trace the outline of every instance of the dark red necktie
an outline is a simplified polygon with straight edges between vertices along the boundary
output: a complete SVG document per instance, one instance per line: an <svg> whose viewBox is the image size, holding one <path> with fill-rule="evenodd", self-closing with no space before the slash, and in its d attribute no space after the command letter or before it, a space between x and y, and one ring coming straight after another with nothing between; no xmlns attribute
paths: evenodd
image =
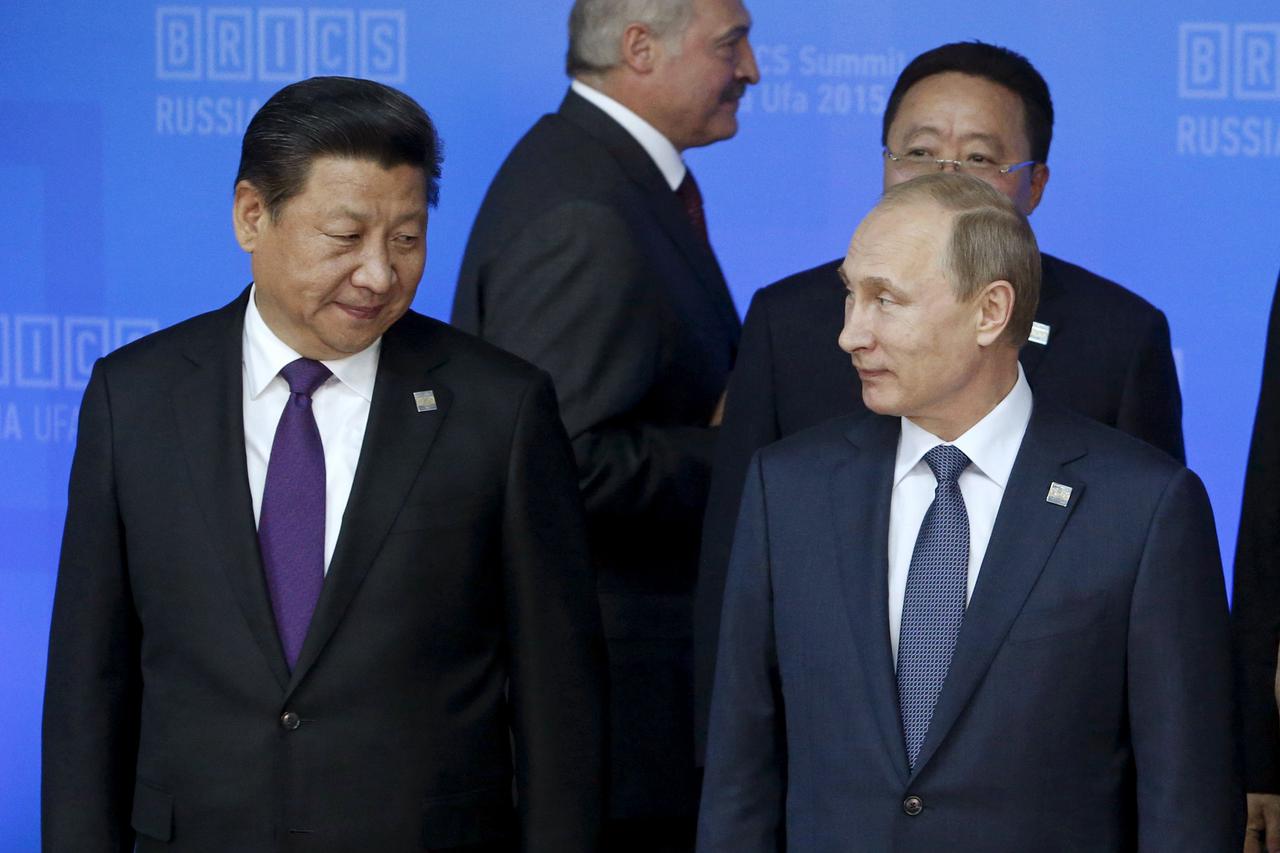
<svg viewBox="0 0 1280 853"><path fill-rule="evenodd" d="M682 203L687 217L694 231L706 245L710 245L704 213L702 197L698 186L690 170L686 169L686 174L675 192Z"/></svg>

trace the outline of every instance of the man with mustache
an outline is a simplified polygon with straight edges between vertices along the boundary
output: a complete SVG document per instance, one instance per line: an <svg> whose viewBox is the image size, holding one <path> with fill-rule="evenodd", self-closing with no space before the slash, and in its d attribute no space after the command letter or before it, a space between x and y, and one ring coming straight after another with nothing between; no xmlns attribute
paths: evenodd
<svg viewBox="0 0 1280 853"><path fill-rule="evenodd" d="M539 120L509 155L489 189L468 240L451 321L549 371L579 466L610 659L611 701L609 824L607 850L690 850L697 794L692 735L691 613L700 523L709 482L713 428L737 345L740 321L709 242L698 189L679 152L734 136L738 98L759 76L748 36L751 20L740 0L576 0L571 13L567 70L573 81L558 111Z"/></svg>

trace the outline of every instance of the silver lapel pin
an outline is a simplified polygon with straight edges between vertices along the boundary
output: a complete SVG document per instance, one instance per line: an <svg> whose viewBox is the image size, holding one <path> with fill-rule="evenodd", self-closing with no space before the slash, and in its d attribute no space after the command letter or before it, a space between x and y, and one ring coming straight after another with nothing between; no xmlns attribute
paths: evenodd
<svg viewBox="0 0 1280 853"><path fill-rule="evenodd" d="M413 396L416 408L419 413L434 411L438 408L433 390L429 389L427 390L414 392Z"/></svg>
<svg viewBox="0 0 1280 853"><path fill-rule="evenodd" d="M1046 499L1047 502L1061 507L1067 506L1072 493L1072 487L1055 482L1051 482Z"/></svg>
<svg viewBox="0 0 1280 853"><path fill-rule="evenodd" d="M1034 321L1028 338L1029 342L1044 346L1048 344L1050 335L1051 327L1046 324Z"/></svg>

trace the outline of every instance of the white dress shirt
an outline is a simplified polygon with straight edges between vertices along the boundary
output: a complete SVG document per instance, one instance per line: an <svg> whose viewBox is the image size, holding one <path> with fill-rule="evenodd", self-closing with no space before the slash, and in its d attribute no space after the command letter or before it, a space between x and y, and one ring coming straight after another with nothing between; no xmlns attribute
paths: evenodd
<svg viewBox="0 0 1280 853"><path fill-rule="evenodd" d="M574 92L603 111L619 124L644 148L661 172L671 189L675 191L683 181L687 168L679 153L672 143L656 129L638 115L617 101L578 80L573 80L569 86Z"/></svg>
<svg viewBox="0 0 1280 853"><path fill-rule="evenodd" d="M1032 412L1032 393L1019 363L1017 380L1013 388L995 408L952 443L972 461L957 480L968 514L970 535L967 601L973 593L1008 479ZM936 446L947 443L903 417L897 452L891 500L888 545L888 609L892 651L896 662L902 612L908 574L918 532L929 507L933 502L937 481L923 456Z"/></svg>
<svg viewBox="0 0 1280 853"><path fill-rule="evenodd" d="M326 478L324 563L326 575L332 557L351 488L369 414L380 350L380 339L361 352L342 359L321 362L334 374L312 394L312 407L324 450ZM256 287L251 292L245 316L242 351L243 365L243 415L247 469L255 522L259 521L268 463L277 425L289 396L289 386L278 371L301 356L273 334L256 307Z"/></svg>

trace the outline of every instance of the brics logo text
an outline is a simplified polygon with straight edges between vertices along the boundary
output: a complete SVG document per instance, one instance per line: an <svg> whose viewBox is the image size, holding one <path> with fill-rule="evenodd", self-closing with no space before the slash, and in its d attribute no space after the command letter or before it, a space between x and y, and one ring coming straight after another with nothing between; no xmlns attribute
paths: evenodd
<svg viewBox="0 0 1280 853"><path fill-rule="evenodd" d="M388 83L405 82L406 27L404 10L361 10L338 8L277 8L166 6L156 8L156 77L166 81L291 82L314 75L356 76Z"/></svg>
<svg viewBox="0 0 1280 853"><path fill-rule="evenodd" d="M1179 65L1178 94L1181 99L1280 100L1280 23L1229 24L1225 23L1184 23L1179 26Z"/></svg>
<svg viewBox="0 0 1280 853"><path fill-rule="evenodd" d="M0 388L82 390L86 385L94 363L98 358L159 328L158 320L94 316L22 315L0 315Z"/></svg>

